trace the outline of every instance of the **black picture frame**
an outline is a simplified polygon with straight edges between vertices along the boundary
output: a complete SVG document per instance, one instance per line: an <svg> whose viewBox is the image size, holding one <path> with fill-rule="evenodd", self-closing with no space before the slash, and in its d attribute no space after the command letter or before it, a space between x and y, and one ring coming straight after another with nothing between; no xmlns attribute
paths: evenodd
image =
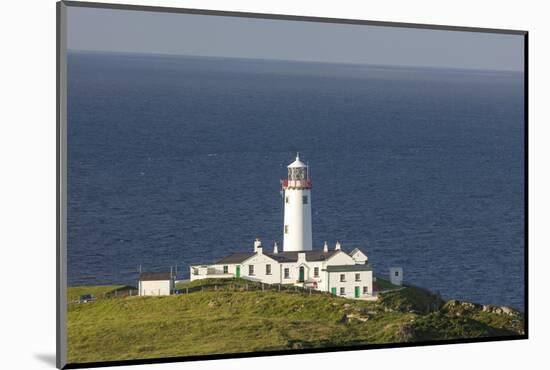
<svg viewBox="0 0 550 370"><path fill-rule="evenodd" d="M57 246L56 257L56 300L57 308L56 323L57 327L56 340L56 366L61 369L82 368L163 363L272 356L329 352L356 351L372 349L414 347L455 344L523 340L529 338L529 224L529 169L528 110L529 72L528 31L522 30L482 28L426 24L375 21L354 19L346 19L289 15L225 11L183 8L72 1L61 1L56 4L56 36L57 40L56 81L56 163L56 242ZM80 363L66 363L67 340L65 331L66 319L67 255L67 117L66 35L67 25L66 11L67 7L79 7L118 10L188 14L233 17L358 25L380 26L404 28L502 34L523 36L524 40L524 149L524 264L524 315L525 333L521 335L479 338L425 341L409 343L397 343L358 345L341 347L294 349L245 353L221 354L113 361Z"/></svg>

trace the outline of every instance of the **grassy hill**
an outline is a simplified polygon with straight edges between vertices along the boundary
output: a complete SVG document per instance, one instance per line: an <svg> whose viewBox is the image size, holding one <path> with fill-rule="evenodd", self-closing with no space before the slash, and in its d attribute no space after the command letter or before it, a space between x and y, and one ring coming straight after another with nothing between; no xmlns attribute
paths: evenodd
<svg viewBox="0 0 550 370"><path fill-rule="evenodd" d="M89 294L95 297L102 297L106 294L124 286L122 285L107 285L105 286L85 286L69 287L68 289L67 298L68 302L78 301L80 296L87 294Z"/></svg>
<svg viewBox="0 0 550 370"><path fill-rule="evenodd" d="M378 302L353 300L322 294L297 293L291 288L261 290L259 285L239 279L227 280L203 280L177 286L181 289L189 288L191 293L165 297L133 297L101 299L85 304L72 303L68 304L68 333L69 363L164 357L338 346L350 346L362 344L516 335L523 333L523 319L521 313L505 307L485 306L456 301L443 302L439 297L423 289L410 287L382 294ZM105 293L105 288L78 287L69 289L69 295L89 293L93 288Z"/></svg>

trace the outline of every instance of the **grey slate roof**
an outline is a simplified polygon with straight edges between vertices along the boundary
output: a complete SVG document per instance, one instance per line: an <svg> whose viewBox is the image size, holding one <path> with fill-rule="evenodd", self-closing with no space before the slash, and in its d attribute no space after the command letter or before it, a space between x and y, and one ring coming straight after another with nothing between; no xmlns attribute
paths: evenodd
<svg viewBox="0 0 550 370"><path fill-rule="evenodd" d="M323 250L311 250L313 251L297 252L279 252L278 254L268 253L264 253L279 262L296 262L298 259L298 253L305 253L305 257L306 261L322 261L326 260L331 257L339 251L331 250L325 253Z"/></svg>
<svg viewBox="0 0 550 370"><path fill-rule="evenodd" d="M366 264L356 264L354 265L345 265L327 266L325 270L329 272L341 272L360 271L372 271L372 267L370 265Z"/></svg>
<svg viewBox="0 0 550 370"><path fill-rule="evenodd" d="M281 263L288 262L296 262L298 259L298 253L306 253L306 261L323 261L329 258L339 251L331 250L325 253L323 250L311 250L313 251L297 252L280 252L276 254L272 253L265 253L263 254ZM237 253L234 253L223 258L214 264L236 264L241 263L248 259L256 254L256 252L241 252Z"/></svg>
<svg viewBox="0 0 550 370"><path fill-rule="evenodd" d="M253 256L257 253L255 252L237 252L239 253L234 253L223 258L214 264L235 264L240 263Z"/></svg>
<svg viewBox="0 0 550 370"><path fill-rule="evenodd" d="M170 272L141 272L139 276L139 280L142 281L148 281L171 280L171 276Z"/></svg>

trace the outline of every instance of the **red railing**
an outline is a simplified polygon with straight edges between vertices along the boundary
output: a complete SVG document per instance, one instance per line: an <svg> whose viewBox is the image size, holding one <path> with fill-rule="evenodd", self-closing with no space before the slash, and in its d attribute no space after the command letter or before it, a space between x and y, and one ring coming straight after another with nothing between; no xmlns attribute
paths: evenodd
<svg viewBox="0 0 550 370"><path fill-rule="evenodd" d="M281 184L283 188L312 188L312 180L309 178L305 180L295 180L281 179Z"/></svg>

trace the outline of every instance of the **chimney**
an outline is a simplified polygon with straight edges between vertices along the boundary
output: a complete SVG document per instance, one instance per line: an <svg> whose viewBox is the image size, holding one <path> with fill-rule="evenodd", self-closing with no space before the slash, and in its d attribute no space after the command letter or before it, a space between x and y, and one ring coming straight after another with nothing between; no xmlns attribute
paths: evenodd
<svg viewBox="0 0 550 370"><path fill-rule="evenodd" d="M324 243L323 251L324 253L328 253L328 243L326 240Z"/></svg>
<svg viewBox="0 0 550 370"><path fill-rule="evenodd" d="M335 246L335 250L341 250L341 246L340 242L337 241Z"/></svg>
<svg viewBox="0 0 550 370"><path fill-rule="evenodd" d="M259 238L256 238L254 242L254 251L260 253L262 253L262 246L261 242Z"/></svg>
<svg viewBox="0 0 550 370"><path fill-rule="evenodd" d="M278 254L278 245L276 241L274 244L273 250L273 254Z"/></svg>
<svg viewBox="0 0 550 370"><path fill-rule="evenodd" d="M306 261L306 253L303 251L299 251L298 254L297 263L305 263Z"/></svg>

